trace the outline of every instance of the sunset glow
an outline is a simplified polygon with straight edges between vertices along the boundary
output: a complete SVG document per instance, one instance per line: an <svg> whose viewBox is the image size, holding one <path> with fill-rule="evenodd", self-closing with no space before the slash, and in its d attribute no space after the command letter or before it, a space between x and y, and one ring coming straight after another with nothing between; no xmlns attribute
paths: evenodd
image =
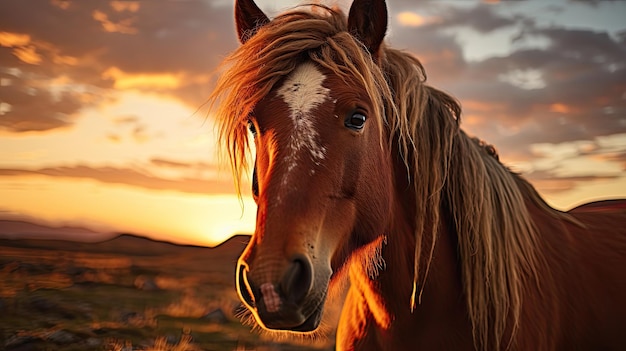
<svg viewBox="0 0 626 351"><path fill-rule="evenodd" d="M203 105L210 93L220 61L237 46L231 1L36 1L4 1L0 6L0 219L22 219L52 225L75 225L111 232L130 232L184 244L215 245L237 233L253 233L256 209L246 182L242 200L237 197L228 165L220 162L211 112ZM564 210L587 201L626 196L626 81L626 42L624 38L626 2L594 2L561 0L512 2L490 1L400 1L390 2L389 45L411 52L424 63L430 84L455 96L463 105L462 128L496 146L503 162L528 178L551 205ZM259 6L272 16L300 2L259 0ZM340 8L346 9L350 1L337 1Z"/></svg>
<svg viewBox="0 0 626 351"><path fill-rule="evenodd" d="M420 26L426 23L426 21L424 18L417 14L412 12L400 12L397 17L399 22L399 23L405 26L416 26L414 27Z"/></svg>
<svg viewBox="0 0 626 351"><path fill-rule="evenodd" d="M214 246L236 233L252 233L256 207L251 200L246 199L242 206L235 195L200 195L184 194L173 191L149 191L123 185L103 185L91 180L80 180L65 178L51 180L44 176L22 176L14 182L4 182L0 188L0 206L6 208L10 206L12 214L39 219L48 224L59 225L79 225L106 232L122 231L133 233L140 233L156 239L176 242L182 244L191 244Z"/></svg>

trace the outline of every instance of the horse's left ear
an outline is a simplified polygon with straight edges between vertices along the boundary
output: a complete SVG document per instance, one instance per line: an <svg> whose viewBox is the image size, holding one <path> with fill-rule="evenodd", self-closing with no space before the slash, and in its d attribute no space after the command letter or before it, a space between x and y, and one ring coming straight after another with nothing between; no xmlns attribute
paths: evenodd
<svg viewBox="0 0 626 351"><path fill-rule="evenodd" d="M263 13L253 0L237 0L235 4L235 19L239 41L243 44L256 33L257 30L264 25L270 22L269 18Z"/></svg>
<svg viewBox="0 0 626 351"><path fill-rule="evenodd" d="M385 0L355 0L352 4L349 12L348 21L348 27L351 33L367 47L371 55L376 58L381 44L385 36L388 22L388 14Z"/></svg>

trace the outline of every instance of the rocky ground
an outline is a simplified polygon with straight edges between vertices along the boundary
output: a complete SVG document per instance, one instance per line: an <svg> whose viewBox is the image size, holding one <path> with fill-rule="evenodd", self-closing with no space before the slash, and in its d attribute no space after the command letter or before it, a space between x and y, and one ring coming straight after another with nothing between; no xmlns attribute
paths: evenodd
<svg viewBox="0 0 626 351"><path fill-rule="evenodd" d="M12 351L23 350L265 350L332 350L332 342L327 339L318 340L314 345L302 341L286 339L277 342L275 338L260 335L250 327L242 325L239 314L241 307L234 288L234 271L236 259L249 237L237 236L216 248L180 246L129 235L123 235L101 243L79 243L63 241L0 239L0 349Z"/></svg>

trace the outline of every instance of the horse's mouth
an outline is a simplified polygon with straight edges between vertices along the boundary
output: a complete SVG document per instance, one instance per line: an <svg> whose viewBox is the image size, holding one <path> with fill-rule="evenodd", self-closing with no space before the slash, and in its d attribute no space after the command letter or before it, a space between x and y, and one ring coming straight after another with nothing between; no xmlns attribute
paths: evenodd
<svg viewBox="0 0 626 351"><path fill-rule="evenodd" d="M284 306L280 312L276 313L259 313L259 307L263 309L262 305L255 307L259 321L267 329L279 331L287 331L304 333L316 330L319 326L321 321L324 303L325 299L323 298L317 302L317 306L308 315L299 307L291 304ZM304 321L299 324L292 323L295 321L304 319Z"/></svg>
<svg viewBox="0 0 626 351"><path fill-rule="evenodd" d="M321 321L322 313L323 308L317 307L313 312L302 324L296 327L289 329L290 331L299 332L311 332L315 330L319 327Z"/></svg>

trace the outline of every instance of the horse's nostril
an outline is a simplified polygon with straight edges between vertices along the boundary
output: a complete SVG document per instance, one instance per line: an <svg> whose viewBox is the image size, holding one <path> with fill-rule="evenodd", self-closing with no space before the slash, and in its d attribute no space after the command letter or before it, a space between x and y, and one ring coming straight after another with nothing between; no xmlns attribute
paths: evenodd
<svg viewBox="0 0 626 351"><path fill-rule="evenodd" d="M246 266L239 263L237 273L237 289L242 300L250 307L255 307L252 291L246 278L246 274L247 270Z"/></svg>
<svg viewBox="0 0 626 351"><path fill-rule="evenodd" d="M312 266L309 260L305 256L299 255L293 258L290 265L286 271L281 282L280 287L286 299L292 302L297 303L301 302L312 288L312 278L313 274L312 270Z"/></svg>

